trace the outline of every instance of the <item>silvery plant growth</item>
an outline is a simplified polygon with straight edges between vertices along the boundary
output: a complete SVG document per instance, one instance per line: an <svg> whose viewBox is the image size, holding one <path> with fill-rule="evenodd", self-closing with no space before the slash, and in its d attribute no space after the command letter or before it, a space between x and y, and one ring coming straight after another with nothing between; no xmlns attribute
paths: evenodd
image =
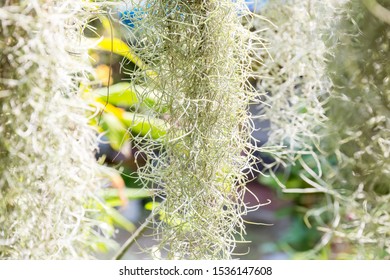
<svg viewBox="0 0 390 280"><path fill-rule="evenodd" d="M46 259L89 258L94 247L103 240L106 226L98 220L95 193L101 184L104 171L95 160L94 153L96 146L96 133L88 124L88 114L92 113L86 102L79 97L78 90L79 84L84 81L89 70L86 58L87 47L80 44L80 29L86 19L86 7L84 1L51 1L41 0L23 1L5 0L0 5L0 191L0 259Z"/></svg>
<svg viewBox="0 0 390 280"><path fill-rule="evenodd" d="M389 239L389 175L390 161L389 152L390 126L389 97L389 65L388 61L390 33L390 5L382 6L378 1L270 1L262 13L273 21L264 33L264 39L269 45L269 56L265 56L263 65L258 70L263 78L258 80L257 88L268 92L261 110L270 120L269 139L265 146L273 146L275 150L273 165L286 166L299 164L302 168L299 176L312 188L288 189L279 181L285 192L308 193L324 193L324 202L308 212L305 219L309 227L312 220L316 221L318 229L323 233L322 240L312 252L315 253L326 244L347 248L345 252L354 258L388 258L390 254ZM263 26L257 22L257 30Z"/></svg>
<svg viewBox="0 0 390 280"><path fill-rule="evenodd" d="M156 256L168 250L168 258L189 259L230 259L238 241L242 240L245 233L243 215L252 210L244 203L245 185L251 172L252 152L257 149L251 140L252 124L247 111L247 105L259 95L246 81L253 73L251 65L259 59L258 52L263 46L258 34L250 31L244 23L251 20L252 15L243 1L188 1L176 0L172 1L143 1L141 6L134 6L131 19L135 19L132 33L139 34L136 53L149 65L144 70L134 73L135 82L146 83L152 89L162 93L161 106L167 108L167 115L165 119L167 133L157 141L145 137L135 140L138 147L148 158L147 164L139 169L139 175L145 186L155 186L157 196L164 200L155 210L160 219L154 221L156 238L160 242L153 250Z"/></svg>

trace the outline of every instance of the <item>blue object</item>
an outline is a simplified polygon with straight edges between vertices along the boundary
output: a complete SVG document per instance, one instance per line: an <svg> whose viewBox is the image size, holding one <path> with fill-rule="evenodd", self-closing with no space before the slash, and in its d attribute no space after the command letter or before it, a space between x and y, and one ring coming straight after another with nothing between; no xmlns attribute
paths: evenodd
<svg viewBox="0 0 390 280"><path fill-rule="evenodd" d="M121 22L131 28L134 28L136 22L142 20L142 19L141 15L143 14L142 9L135 8L131 10L118 11L118 15Z"/></svg>
<svg viewBox="0 0 390 280"><path fill-rule="evenodd" d="M245 1L247 5L250 10L250 11L254 12L258 12L270 1L268 0L245 0Z"/></svg>

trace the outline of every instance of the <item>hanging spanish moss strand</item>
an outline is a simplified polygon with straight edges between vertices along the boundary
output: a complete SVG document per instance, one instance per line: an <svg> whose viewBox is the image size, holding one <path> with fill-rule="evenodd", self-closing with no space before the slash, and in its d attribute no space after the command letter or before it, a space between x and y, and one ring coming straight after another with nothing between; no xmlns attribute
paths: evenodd
<svg viewBox="0 0 390 280"><path fill-rule="evenodd" d="M306 224L314 223L324 234L320 242L308 256L314 257L324 245L331 243L335 248L342 246L349 258L374 259L389 258L389 166L389 86L389 26L384 16L390 7L387 3L381 6L375 1L281 1L273 0L264 11L277 26L265 31L264 36L270 44L269 51L274 60L264 60L270 69L260 67L259 72L265 76L269 75L274 79L262 79L259 84L270 92L266 100L271 107L262 106L271 123L269 145L277 144L288 147L276 154L276 164L298 163L302 165L301 178L313 188L287 189L288 192L309 192L326 194L322 203L309 210L306 215ZM302 156L309 155L318 162L310 165ZM384 12L377 15L378 9ZM275 115L275 109L281 113Z"/></svg>
<svg viewBox="0 0 390 280"><path fill-rule="evenodd" d="M82 82L88 69L86 48L80 48L80 29L84 22L78 18L89 16L80 14L84 6L84 1L12 0L0 4L0 181L0 259L46 259L89 258L103 236L99 228L102 224L96 220L96 201L92 196L101 183L101 170L94 157L96 146L96 134L88 124L87 113L91 109L77 95L78 83Z"/></svg>
<svg viewBox="0 0 390 280"><path fill-rule="evenodd" d="M264 114L270 122L266 146L274 147L274 162L267 167L272 168L276 165L284 167L304 158L317 158L316 150L321 149L321 139L324 135L323 129L327 120L325 108L332 84L326 70L326 58L332 50L324 43L324 35L328 33L336 19L335 6L329 1L290 0L286 1L280 0L270 0L266 6L259 11L273 23L267 23L267 29L261 34L268 46L268 53L263 55L263 63L267 66L259 65L257 69L260 78L257 82L258 89L267 91L264 104L260 104L260 113ZM264 29L264 22L256 19L255 26L258 30Z"/></svg>
<svg viewBox="0 0 390 280"><path fill-rule="evenodd" d="M237 240L242 240L245 233L244 216L249 210L243 201L245 186L253 159L251 153L255 148L251 139L252 128L247 109L250 101L255 99L258 94L248 85L247 80L251 73L251 65L262 45L256 34L250 32L242 23L248 16L249 12L243 1L216 0L174 1L143 1L143 6L133 8L134 13L131 18L134 22L135 26L132 32L138 35L138 41L135 45L136 52L147 64L149 68L133 73L136 82L146 84L162 93L161 103L168 109L164 117L168 129L166 135L158 141L137 138L139 148L146 155L147 165L140 168L140 177L146 186L151 184L156 188L156 195L164 200L156 210L160 219L155 221L156 237L160 242L154 255L167 253L167 259L231 259Z"/></svg>
<svg viewBox="0 0 390 280"><path fill-rule="evenodd" d="M390 194L390 93L389 87L390 71L389 55L390 41L390 25L365 6L369 2L374 5L380 5L375 1L350 1L343 8L343 20L338 24L336 34L338 41L338 46L329 62L329 71L335 86L329 106L329 136L328 141L337 161L337 168L331 168L326 174L327 181L341 196L335 199L335 204L340 206L334 209L334 216L338 218L338 223L332 227L337 240L348 245L357 258L370 259L388 259L390 255L390 206L389 202ZM385 9L390 10L390 4L383 1Z"/></svg>

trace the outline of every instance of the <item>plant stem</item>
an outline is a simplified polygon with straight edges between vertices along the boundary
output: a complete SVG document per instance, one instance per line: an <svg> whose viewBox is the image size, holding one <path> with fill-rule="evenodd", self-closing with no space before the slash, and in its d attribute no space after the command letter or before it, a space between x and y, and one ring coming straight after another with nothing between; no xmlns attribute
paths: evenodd
<svg viewBox="0 0 390 280"><path fill-rule="evenodd" d="M120 260L132 245L142 233L150 223L151 223L155 213L151 212L142 225L138 228L134 234L130 236L130 237L122 246L112 259L115 260Z"/></svg>
<svg viewBox="0 0 390 280"><path fill-rule="evenodd" d="M390 25L390 11L381 5L375 0L362 0L363 3L372 14L379 19L384 22Z"/></svg>

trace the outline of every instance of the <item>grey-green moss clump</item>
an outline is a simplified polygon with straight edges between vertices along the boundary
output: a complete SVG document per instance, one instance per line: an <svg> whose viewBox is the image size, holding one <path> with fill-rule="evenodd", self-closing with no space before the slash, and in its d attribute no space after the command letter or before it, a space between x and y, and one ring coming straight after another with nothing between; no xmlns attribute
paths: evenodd
<svg viewBox="0 0 390 280"><path fill-rule="evenodd" d="M237 242L245 234L243 216L248 210L243 200L249 167L252 146L250 140L251 127L247 110L250 100L257 95L246 83L250 71L252 48L260 46L258 38L241 25L241 20L249 13L243 1L217 0L183 1L173 1L144 1L134 32L140 34L139 41L140 47L137 52L158 76L147 81L149 87L154 87L163 94L162 102L169 109L165 118L169 128L166 135L158 142L139 139L139 147L147 155L148 161L147 165L140 169L140 176L146 186L151 183L157 186L156 195L164 198L161 206L155 210L161 220L156 220L156 238L161 241L157 251L164 253L168 249L168 258L189 259L226 259L231 258ZM142 72L134 73L137 82L141 83L146 75ZM158 157L154 152L159 149Z"/></svg>
<svg viewBox="0 0 390 280"><path fill-rule="evenodd" d="M389 83L390 79L389 56L390 26L368 10L364 3L377 1L271 1L263 13L277 25L264 32L264 36L270 44L268 49L273 59L265 57L264 63L270 68L260 66L259 70L263 77L258 86L270 92L266 100L270 107L262 106L271 123L269 145L284 145L288 148L280 151L276 163L294 163L298 158L302 166L301 177L314 188L288 189L287 192L317 192L325 194L323 204L307 212L307 221L323 222L318 228L325 233L315 252L329 242L336 249L330 257L363 258L389 258L390 252L389 234L390 230L389 193L390 171L390 98ZM317 160L317 164L311 165L303 160L302 155L309 154ZM345 247L344 255L338 255L337 246ZM389 4L382 3L383 7L389 9Z"/></svg>
<svg viewBox="0 0 390 280"><path fill-rule="evenodd" d="M274 163L285 165L295 161L303 155L310 155L315 156L315 150L319 148L323 134L321 130L327 119L324 106L328 98L331 86L331 82L327 74L325 57L330 51L323 39L324 34L328 31L331 24L335 19L334 7L331 1L279 0L270 0L265 7L261 9L261 14L269 20L265 29L264 20L255 20L255 27L259 30L266 43L267 52L262 55L263 65L258 65L257 70L260 77L257 82L258 90L267 92L264 98L264 102L260 105L261 113L270 121L270 127L268 133L268 141L264 145L275 148L275 152L272 156L276 159Z"/></svg>
<svg viewBox="0 0 390 280"><path fill-rule="evenodd" d="M349 243L357 258L389 258L390 254L390 103L390 66L389 59L390 37L390 25L378 19L359 1L351 1L343 7L343 19L337 26L336 32L338 46L329 62L329 70L334 86L329 105L329 136L327 142L331 144L330 150L334 153L338 166L330 169L326 176L329 185L340 194L340 198L335 198L335 202L340 206L339 211L335 210L335 216L340 220L333 229L343 242ZM383 2L385 8L390 9L389 3Z"/></svg>
<svg viewBox="0 0 390 280"><path fill-rule="evenodd" d="M16 1L2 1L0 8L0 135L0 259L47 259L90 258L91 250L102 237L98 232L100 224L94 218L97 214L93 194L100 183L100 170L94 158L95 142L95 133L88 124L86 113L89 109L85 102L77 96L78 85L89 66L84 62L86 49L79 48L79 23L77 13L82 11L83 1L48 1L44 0ZM69 55L76 52L79 56Z"/></svg>

